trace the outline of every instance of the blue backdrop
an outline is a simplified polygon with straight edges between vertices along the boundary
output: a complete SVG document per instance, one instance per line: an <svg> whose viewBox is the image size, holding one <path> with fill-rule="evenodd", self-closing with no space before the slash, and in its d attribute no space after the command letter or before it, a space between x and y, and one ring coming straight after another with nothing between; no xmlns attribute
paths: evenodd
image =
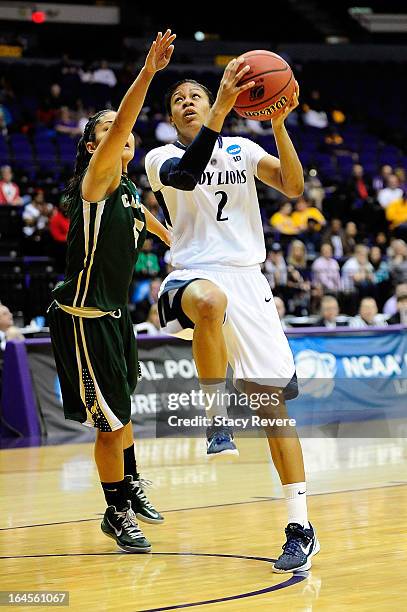
<svg viewBox="0 0 407 612"><path fill-rule="evenodd" d="M290 414L296 417L299 423L363 420L382 418L404 418L407 413L407 333L405 329L380 333L329 335L291 336L289 340L295 359L300 389L300 397L290 403Z"/></svg>

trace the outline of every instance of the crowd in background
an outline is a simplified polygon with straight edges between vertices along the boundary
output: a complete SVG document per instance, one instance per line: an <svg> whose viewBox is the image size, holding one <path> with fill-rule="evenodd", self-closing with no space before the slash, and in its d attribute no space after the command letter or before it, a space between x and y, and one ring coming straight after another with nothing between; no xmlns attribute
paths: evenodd
<svg viewBox="0 0 407 612"><path fill-rule="evenodd" d="M305 317L314 324L329 327L348 325L352 327L380 326L392 323L407 323L407 183L405 167L385 164L370 173L366 172L356 153L349 152L340 130L350 120L341 109L324 107L319 91L313 90L287 122L288 129L307 129L319 134L319 151L336 158L346 154L352 156L353 162L347 176L323 176L315 164L304 167L305 187L303 196L293 201L262 184L258 186L267 253L263 271L274 293L277 308L286 328L295 321L292 317ZM88 117L100 105L115 105L134 77L134 66L125 65L118 75L104 61L92 66L77 67L65 57L49 86L30 113L19 110L12 84L4 77L0 82L0 132L5 140L15 133L29 134L37 129L48 130L50 138L63 133L76 142L82 133ZM23 255L47 255L53 258L58 272L63 274L69 220L59 200L63 184L69 177L72 167L62 168L58 175L28 174L20 164L16 168L5 165L1 168L0 203L19 207L23 221ZM143 332L157 333L159 326L156 303L160 282L172 270L168 249L154 237L148 237L135 267L129 302L133 320ZM144 204L161 222L165 220L148 182L143 165L145 153L153 147L173 141L177 134L158 104L144 108L136 125L136 142L138 149L129 174L138 187ZM225 133L246 136L262 144L272 135L271 123L261 124L231 115L225 125Z"/></svg>

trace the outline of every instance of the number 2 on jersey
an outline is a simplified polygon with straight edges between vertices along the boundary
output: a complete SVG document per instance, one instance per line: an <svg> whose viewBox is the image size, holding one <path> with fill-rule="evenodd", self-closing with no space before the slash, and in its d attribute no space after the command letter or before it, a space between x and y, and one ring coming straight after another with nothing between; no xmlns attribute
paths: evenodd
<svg viewBox="0 0 407 612"><path fill-rule="evenodd" d="M215 194L216 196L220 195L221 197L219 204L218 203L217 218L216 216L217 221L223 221L228 220L228 217L222 217L222 214L223 210L227 203L228 197L226 192L222 191L216 191Z"/></svg>

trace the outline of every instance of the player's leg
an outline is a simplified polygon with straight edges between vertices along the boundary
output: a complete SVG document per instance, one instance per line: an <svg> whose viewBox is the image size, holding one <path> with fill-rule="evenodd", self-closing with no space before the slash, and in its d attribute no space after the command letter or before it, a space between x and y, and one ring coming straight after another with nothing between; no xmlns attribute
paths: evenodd
<svg viewBox="0 0 407 612"><path fill-rule="evenodd" d="M132 423L131 418L123 430L123 445L124 475L127 488L127 496L138 519L144 522L156 524L162 524L165 518L157 511L148 499L143 489L150 481L142 479L138 471L135 454L135 447ZM137 385L139 374L139 368L137 346L131 319L127 309L123 309L118 325L122 339L126 366L126 374L129 393L133 393Z"/></svg>
<svg viewBox="0 0 407 612"><path fill-rule="evenodd" d="M222 329L227 303L226 295L213 283L208 280L196 280L188 285L183 292L181 303L183 312L194 322L194 332L192 348L194 358L200 378L207 381L220 381L225 379L227 366L227 351Z"/></svg>
<svg viewBox="0 0 407 612"><path fill-rule="evenodd" d="M311 566L311 558L320 551L320 545L314 527L308 520L307 503L307 492L301 446L297 435L290 432L289 436L280 437L279 433L275 431L275 435L268 436L268 441L273 461L279 474L286 502L288 517L285 530L286 542L283 546L283 552L273 566L273 571L280 573L291 572L297 570L308 570Z"/></svg>
<svg viewBox="0 0 407 612"><path fill-rule="evenodd" d="M231 364L234 370L235 379L245 382L246 392L251 394L265 393L270 400L266 406L260 403L262 413L265 417L288 418L284 399L286 392L290 390L289 396L294 397L295 393L291 387L294 380L295 363L287 339L283 331L267 280L259 270L234 275L222 282L228 289L228 320L224 328L224 332ZM310 554L315 554L319 546L312 528L308 532L308 524L304 467L301 446L294 428L288 426L282 429L270 428L267 432L271 454L281 480L288 510L287 542L284 546L285 557L276 562L275 571L292 571L292 568L310 565ZM240 298L244 290L244 299ZM251 401L252 406L258 405Z"/></svg>
<svg viewBox="0 0 407 612"><path fill-rule="evenodd" d="M92 353L105 354L103 344L103 331L104 323L94 320L89 329L102 343L96 346L93 338L85 337L85 329L90 327L86 323L65 313L54 302L48 310L51 338L62 394L65 417L98 428L95 446L95 458L100 477L102 487L108 507L102 523L102 530L116 541L119 547L130 552L147 552L152 548L133 520L134 514L128 501L124 479L123 458L123 425L107 406L105 410L107 416L100 410L101 398L92 363ZM111 431L113 423L116 430Z"/></svg>
<svg viewBox="0 0 407 612"><path fill-rule="evenodd" d="M308 570L311 566L311 558L320 551L320 546L314 528L308 521L305 474L302 450L296 428L288 424L288 416L285 403L283 390L247 382L246 387L248 395L258 398L260 393L263 400L258 411L259 416L263 419L268 419L269 423L278 418L283 425L272 425L264 427L266 433L273 462L279 475L285 497L288 517L285 531L287 540L283 547L283 552L273 567L274 571L280 573L298 570ZM267 396L271 398L269 404L264 400Z"/></svg>
<svg viewBox="0 0 407 612"><path fill-rule="evenodd" d="M134 519L134 514L128 499L126 482L124 478L123 443L123 427L117 430L109 432L102 432L98 429L95 445L94 454L101 484L106 499L107 507L101 525L102 531L109 537L115 540L119 548L127 552L135 553L139 552L143 553L151 551L151 546L140 530Z"/></svg>
<svg viewBox="0 0 407 612"><path fill-rule="evenodd" d="M160 524L164 522L164 518L154 507L145 494L144 487L150 485L150 481L142 479L137 469L137 465L135 457L135 446L134 442L132 422L131 421L124 427L123 440L124 477L127 488L127 497L130 499L132 508L138 519L144 522L154 524Z"/></svg>
<svg viewBox="0 0 407 612"><path fill-rule="evenodd" d="M105 497L108 506L113 506L118 510L123 511L128 505L126 495L126 489L124 479L124 468L122 451L123 427L117 430L108 432L102 432L97 429L94 451L94 456L101 484Z"/></svg>
<svg viewBox="0 0 407 612"><path fill-rule="evenodd" d="M101 525L103 533L115 540L119 548L127 552L150 552L151 546L140 530L130 503L124 473L123 441L124 427L130 420L131 407L129 391L126 378L127 370L120 330L120 320L106 316L98 319L85 319L74 316L75 336L81 393L89 418L98 431L95 446L95 458L107 506Z"/></svg>
<svg viewBox="0 0 407 612"><path fill-rule="evenodd" d="M202 279L191 282L183 291L181 302L182 312L194 323L194 328L192 344L193 357L197 368L201 389L210 400L208 410L208 416L213 419L216 415L227 419L227 407L225 403L226 391L227 351L223 331L223 326L227 304L227 296L214 282ZM234 442L231 428L213 424L207 431L207 453L209 458L227 455L238 455L238 451Z"/></svg>

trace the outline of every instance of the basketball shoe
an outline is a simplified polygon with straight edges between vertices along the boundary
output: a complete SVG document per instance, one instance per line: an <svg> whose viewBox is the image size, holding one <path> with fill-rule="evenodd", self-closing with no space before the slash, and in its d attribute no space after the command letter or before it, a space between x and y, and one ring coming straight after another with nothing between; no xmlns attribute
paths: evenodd
<svg viewBox="0 0 407 612"><path fill-rule="evenodd" d="M305 528L297 523L289 523L285 530L287 540L283 547L283 552L273 566L273 571L279 573L292 572L298 570L308 570L311 566L311 558L320 551L320 545L314 529L310 523L310 528Z"/></svg>
<svg viewBox="0 0 407 612"><path fill-rule="evenodd" d="M124 479L127 487L127 494L130 500L132 509L138 519L144 522L154 524L160 524L164 522L164 518L154 507L148 499L145 494L143 487L151 484L151 481L142 479L139 477L135 481L131 475L126 475Z"/></svg>
<svg viewBox="0 0 407 612"><path fill-rule="evenodd" d="M222 456L239 456L239 452L234 442L232 428L228 426L219 426L211 425L206 429L207 443L207 455L208 459L213 459Z"/></svg>
<svg viewBox="0 0 407 612"><path fill-rule="evenodd" d="M151 544L145 537L138 525L129 501L127 506L122 511L118 511L114 506L109 506L106 510L101 525L102 532L107 536L115 540L118 547L125 552L134 553L145 553L151 551Z"/></svg>

